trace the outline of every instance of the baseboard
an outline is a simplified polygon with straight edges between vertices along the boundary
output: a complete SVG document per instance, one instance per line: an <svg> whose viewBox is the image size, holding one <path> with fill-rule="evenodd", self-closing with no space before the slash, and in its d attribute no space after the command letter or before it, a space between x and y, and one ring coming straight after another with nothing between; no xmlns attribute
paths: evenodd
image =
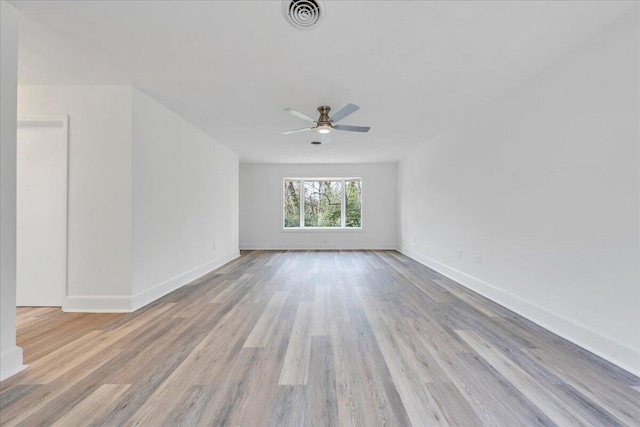
<svg viewBox="0 0 640 427"><path fill-rule="evenodd" d="M169 293L218 268L240 256L239 251L235 251L173 278L132 296L68 296L63 307L63 312L106 313L123 313L132 312L143 307Z"/></svg>
<svg viewBox="0 0 640 427"><path fill-rule="evenodd" d="M6 351L0 354L0 381L3 381L27 368L29 365L23 365L23 351L21 347L14 346Z"/></svg>
<svg viewBox="0 0 640 427"><path fill-rule="evenodd" d="M640 377L640 352L626 345L611 339L577 322L565 318L520 298L497 287L426 256L410 250L398 249L398 251L420 263L450 278L472 290L501 305L554 333L620 367Z"/></svg>
<svg viewBox="0 0 640 427"><path fill-rule="evenodd" d="M145 306L150 303L175 290L199 278L224 265L240 256L239 251L235 251L180 275L174 277L164 282L154 286L134 295L131 300L131 306L134 311Z"/></svg>
<svg viewBox="0 0 640 427"><path fill-rule="evenodd" d="M337 244L333 243L329 244L306 244L266 243L240 243L240 250L396 250L396 243L390 243L359 244L355 243L346 242Z"/></svg>
<svg viewBox="0 0 640 427"><path fill-rule="evenodd" d="M117 313L130 312L132 311L131 296L69 296L65 298L65 303L61 309L65 312L107 313Z"/></svg>

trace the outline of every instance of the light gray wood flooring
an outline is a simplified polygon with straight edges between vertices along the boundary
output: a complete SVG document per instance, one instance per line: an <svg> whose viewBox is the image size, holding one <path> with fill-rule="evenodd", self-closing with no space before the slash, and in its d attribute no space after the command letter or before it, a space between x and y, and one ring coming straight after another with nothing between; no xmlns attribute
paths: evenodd
<svg viewBox="0 0 640 427"><path fill-rule="evenodd" d="M394 251L254 251L132 314L92 314L64 313L52 308L19 308L18 313L18 344L24 348L28 370L0 384L0 418L2 425L113 426L263 426L379 426L485 425L504 426L597 426L640 425L640 379L553 334Z"/></svg>

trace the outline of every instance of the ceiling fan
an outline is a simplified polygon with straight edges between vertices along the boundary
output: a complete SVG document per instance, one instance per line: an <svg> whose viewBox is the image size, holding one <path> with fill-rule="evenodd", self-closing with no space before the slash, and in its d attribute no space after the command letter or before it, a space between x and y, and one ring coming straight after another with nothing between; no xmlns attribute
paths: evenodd
<svg viewBox="0 0 640 427"><path fill-rule="evenodd" d="M330 132L333 130L360 132L368 132L371 127L344 125L335 124L360 108L354 104L348 104L330 117L329 114L331 108L327 106L321 106L317 108L320 115L317 121L311 117L292 108L285 108L285 111L297 117L317 125L309 128L305 128L283 131L282 134L290 134L314 130L320 133L321 137L323 143L331 142Z"/></svg>

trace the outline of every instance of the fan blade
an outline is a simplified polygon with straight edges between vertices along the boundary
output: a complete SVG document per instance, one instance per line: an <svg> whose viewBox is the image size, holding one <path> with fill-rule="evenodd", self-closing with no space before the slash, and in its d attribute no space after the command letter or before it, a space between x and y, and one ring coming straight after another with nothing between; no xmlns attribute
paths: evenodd
<svg viewBox="0 0 640 427"><path fill-rule="evenodd" d="M334 125L333 128L339 130L343 131L364 132L368 132L370 129L370 127L359 126L341 125Z"/></svg>
<svg viewBox="0 0 640 427"><path fill-rule="evenodd" d="M297 117L310 122L314 123L317 121L316 120L305 114L294 109L290 108L285 108L285 111Z"/></svg>
<svg viewBox="0 0 640 427"><path fill-rule="evenodd" d="M334 124L335 123L336 123L359 109L358 105L352 104L348 104L340 110L333 114L330 118Z"/></svg>
<svg viewBox="0 0 640 427"><path fill-rule="evenodd" d="M302 128L300 129L291 130L280 132L283 134L290 134L302 132L316 129L314 128Z"/></svg>
<svg viewBox="0 0 640 427"><path fill-rule="evenodd" d="M321 136L321 140L323 144L330 143L332 142L332 139L330 133L322 133Z"/></svg>

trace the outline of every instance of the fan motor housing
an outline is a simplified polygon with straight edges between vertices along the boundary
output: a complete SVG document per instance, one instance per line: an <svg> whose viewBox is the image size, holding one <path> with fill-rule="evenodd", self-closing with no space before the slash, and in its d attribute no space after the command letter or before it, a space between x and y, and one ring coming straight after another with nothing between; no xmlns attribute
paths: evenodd
<svg viewBox="0 0 640 427"><path fill-rule="evenodd" d="M310 29L316 27L324 18L326 9L322 0L282 0L282 12L286 21L295 28L302 29Z"/></svg>
<svg viewBox="0 0 640 427"><path fill-rule="evenodd" d="M329 111L330 113L331 108L327 106L321 106L317 108L320 115L320 116L317 122L318 127L319 126L327 126L331 127L331 120L329 116Z"/></svg>

